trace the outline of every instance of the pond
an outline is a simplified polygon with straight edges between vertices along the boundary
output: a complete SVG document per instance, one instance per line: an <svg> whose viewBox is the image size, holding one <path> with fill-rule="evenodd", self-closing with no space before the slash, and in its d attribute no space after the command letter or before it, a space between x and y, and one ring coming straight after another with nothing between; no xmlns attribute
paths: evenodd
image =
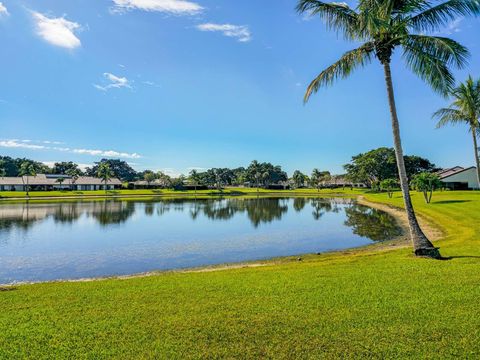
<svg viewBox="0 0 480 360"><path fill-rule="evenodd" d="M329 199L296 197L288 198L167 199L141 201L117 200L0 204L0 284L9 284L18 282L41 281L125 275L157 270L175 269L242 261L266 259L273 257L322 252L362 246L377 241L384 241L399 235L401 231L392 217L384 212L357 204L352 200L340 198Z"/></svg>

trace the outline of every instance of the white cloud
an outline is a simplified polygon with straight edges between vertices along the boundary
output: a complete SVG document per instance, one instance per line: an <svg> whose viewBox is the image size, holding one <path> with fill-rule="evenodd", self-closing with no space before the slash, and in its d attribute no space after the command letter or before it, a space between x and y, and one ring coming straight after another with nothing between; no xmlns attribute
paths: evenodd
<svg viewBox="0 0 480 360"><path fill-rule="evenodd" d="M136 153L132 153L122 152L111 150L84 149L80 148L58 147L53 147L45 145L36 145L31 143L34 141L28 140L7 139L3 140L0 140L0 147L11 148L18 148L34 150L45 150L65 152L95 156L104 157L135 159L141 158L142 156ZM52 143L60 143L58 142L49 142Z"/></svg>
<svg viewBox="0 0 480 360"><path fill-rule="evenodd" d="M193 15L202 11L203 7L194 2L183 0L112 0L114 4L113 11L118 12L137 9L147 11L161 12L176 15Z"/></svg>
<svg viewBox="0 0 480 360"><path fill-rule="evenodd" d="M140 154L134 153L129 153L121 152L110 150L105 151L105 150L80 149L79 149L72 149L71 151L74 153L81 154L85 154L94 156L113 157L136 159L141 158Z"/></svg>
<svg viewBox="0 0 480 360"><path fill-rule="evenodd" d="M58 18L50 18L38 12L32 12L32 15L35 21L37 34L46 41L53 45L69 49L74 49L81 46L81 41L75 34L76 31L82 28L78 23L69 21L62 17Z"/></svg>
<svg viewBox="0 0 480 360"><path fill-rule="evenodd" d="M203 24L197 25L197 29L201 31L217 32L221 32L224 36L231 37L238 39L238 41L243 42L247 42L251 40L251 33L248 26L243 26L228 24L222 24L207 23Z"/></svg>
<svg viewBox="0 0 480 360"><path fill-rule="evenodd" d="M43 145L38 145L30 144L29 141L21 141L13 139L9 140L0 140L0 147L13 148L19 148L30 149L35 150L46 149L47 147Z"/></svg>
<svg viewBox="0 0 480 360"><path fill-rule="evenodd" d="M458 17L460 18L457 18L448 23L447 27L442 31L441 31L437 34L442 35L451 35L455 33L461 32L460 25L464 18L462 17Z"/></svg>
<svg viewBox="0 0 480 360"><path fill-rule="evenodd" d="M0 16L7 15L8 17L9 13L5 5L1 2L0 3Z"/></svg>
<svg viewBox="0 0 480 360"><path fill-rule="evenodd" d="M132 88L129 81L126 77L119 77L113 74L109 73L104 73L103 75L108 83L106 85L102 85L94 84L94 87L102 91L106 91L112 88Z"/></svg>

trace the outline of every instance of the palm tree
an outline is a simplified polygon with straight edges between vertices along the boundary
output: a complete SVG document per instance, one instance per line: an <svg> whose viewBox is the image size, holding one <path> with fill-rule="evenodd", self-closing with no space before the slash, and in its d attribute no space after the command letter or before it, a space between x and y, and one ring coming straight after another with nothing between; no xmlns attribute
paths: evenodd
<svg viewBox="0 0 480 360"><path fill-rule="evenodd" d="M60 187L60 190L63 183L65 180L65 178L61 177L57 179L56 182L59 183Z"/></svg>
<svg viewBox="0 0 480 360"><path fill-rule="evenodd" d="M193 182L195 195L197 194L197 187L199 183L201 178L200 175L197 170L193 169L190 171L189 178L192 183Z"/></svg>
<svg viewBox="0 0 480 360"><path fill-rule="evenodd" d="M76 183L76 182L81 175L82 174L80 169L76 168L71 168L66 171L66 175L70 176L71 178L71 182L72 190L73 190Z"/></svg>
<svg viewBox="0 0 480 360"><path fill-rule="evenodd" d="M97 171L97 176L102 179L102 182L104 182L105 190L105 194L107 194L107 183L114 175L112 170L111 169L109 164L105 162L101 162L103 163L100 163Z"/></svg>
<svg viewBox="0 0 480 360"><path fill-rule="evenodd" d="M468 125L473 138L474 152L477 170L477 180L480 188L480 165L479 150L477 141L477 137L480 133L480 79L476 80L475 81L470 75L466 82L461 84L450 92L450 94L454 99L453 103L447 108L443 108L434 113L432 117L440 119L437 125L437 128L442 127L448 124L457 124L462 123Z"/></svg>
<svg viewBox="0 0 480 360"><path fill-rule="evenodd" d="M326 3L316 0L299 0L297 7L298 13L306 13L312 16L318 16L326 22L327 27L336 31L347 39L363 43L357 48L347 52L336 62L321 72L309 85L304 98L305 103L309 100L310 96L324 86L331 85L336 79L348 77L353 71L370 63L376 58L383 67L390 110L394 144L400 181L413 245L416 255L440 258L440 254L421 230L415 215L410 196L403 154L390 65L394 50L400 47L403 51L403 57L408 67L417 75L429 84L436 91L445 95L454 84L454 79L449 69L452 65L460 68L464 66L469 53L467 49L455 41L444 37L424 35L424 33L438 31L449 22L460 16L475 15L480 14L480 3L476 0L450 0L435 6L424 0L360 0L357 9L353 9L344 3Z"/></svg>
<svg viewBox="0 0 480 360"><path fill-rule="evenodd" d="M31 163L26 161L21 164L19 171L19 176L25 176L26 178L26 195L28 198L29 194L29 178L30 176L35 177L37 174L35 166Z"/></svg>

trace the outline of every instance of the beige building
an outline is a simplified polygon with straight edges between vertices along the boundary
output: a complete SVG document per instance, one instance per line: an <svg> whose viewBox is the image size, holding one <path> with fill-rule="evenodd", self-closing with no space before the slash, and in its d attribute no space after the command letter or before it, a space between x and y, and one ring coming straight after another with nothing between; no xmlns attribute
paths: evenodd
<svg viewBox="0 0 480 360"><path fill-rule="evenodd" d="M30 191L41 191L64 190L86 191L89 190L102 190L104 189L111 190L122 187L121 181L115 178L110 179L105 185L102 179L93 177L80 177L75 180L68 176L64 175L43 174L39 174L36 176L9 177L0 177L0 191L26 191L27 185Z"/></svg>

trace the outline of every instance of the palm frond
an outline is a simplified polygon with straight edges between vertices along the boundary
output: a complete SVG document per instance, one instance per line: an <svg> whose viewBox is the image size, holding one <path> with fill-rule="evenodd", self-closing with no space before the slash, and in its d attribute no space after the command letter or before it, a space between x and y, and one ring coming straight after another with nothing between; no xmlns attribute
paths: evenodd
<svg viewBox="0 0 480 360"><path fill-rule="evenodd" d="M454 77L448 67L448 63L442 59L437 57L430 53L426 52L424 48L418 46L418 44L411 44L403 43L403 56L408 67L418 76L426 82L437 92L445 96L451 91L455 83Z"/></svg>
<svg viewBox="0 0 480 360"><path fill-rule="evenodd" d="M465 116L463 112L457 109L451 108L442 108L435 112L431 117L439 120L436 126L438 128L445 126L449 124L468 123L468 121Z"/></svg>
<svg viewBox="0 0 480 360"><path fill-rule="evenodd" d="M467 48L455 41L449 38L432 36L420 35L406 35L402 41L402 43L409 47L414 48L444 62L448 65L452 65L462 69L467 63L470 54Z"/></svg>
<svg viewBox="0 0 480 360"><path fill-rule="evenodd" d="M319 16L325 23L328 29L334 30L346 37L350 39L353 38L358 31L357 13L347 5L343 3L327 3L316 0L300 0L296 8L297 12L303 14L307 14L311 16Z"/></svg>
<svg viewBox="0 0 480 360"><path fill-rule="evenodd" d="M480 0L450 0L433 7L428 3L425 4L426 9L418 14L409 18L408 23L411 28L416 31L423 32L437 31L446 26L451 21L459 17L473 15L480 15Z"/></svg>
<svg viewBox="0 0 480 360"><path fill-rule="evenodd" d="M362 67L370 63L373 57L374 51L374 43L369 42L356 49L347 52L335 63L324 70L312 81L308 87L304 97L304 103L308 102L310 96L318 91L320 87L330 85L339 78L345 78L349 76L353 70L359 67Z"/></svg>

